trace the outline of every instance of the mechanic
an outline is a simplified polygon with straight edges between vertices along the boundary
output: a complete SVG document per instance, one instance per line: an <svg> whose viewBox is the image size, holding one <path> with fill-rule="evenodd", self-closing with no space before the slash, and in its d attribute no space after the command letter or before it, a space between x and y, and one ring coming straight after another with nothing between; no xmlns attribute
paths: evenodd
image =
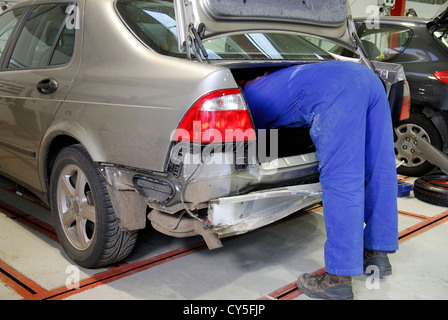
<svg viewBox="0 0 448 320"><path fill-rule="evenodd" d="M320 275L302 274L297 281L299 291L313 298L332 299L353 299L351 276L361 275L369 265L377 266L378 276L384 277L391 274L392 270L387 254L395 252L398 248L397 178L393 141L393 130L388 100L383 84L377 75L367 67L353 62L329 61L288 67L247 82L244 91L256 129L273 129L281 127L309 126L319 162L320 180L323 192L322 199L327 239L324 247L325 273Z"/></svg>

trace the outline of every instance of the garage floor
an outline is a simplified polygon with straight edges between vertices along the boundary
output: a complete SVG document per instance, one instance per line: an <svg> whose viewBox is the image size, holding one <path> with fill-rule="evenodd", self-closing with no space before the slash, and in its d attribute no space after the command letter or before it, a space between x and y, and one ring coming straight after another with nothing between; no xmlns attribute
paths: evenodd
<svg viewBox="0 0 448 320"><path fill-rule="evenodd" d="M112 299L215 300L261 300L266 299L299 300L310 299L298 291L295 285L296 277L303 272L324 272L323 247L326 237L321 205L307 211L295 214L283 221L254 232L225 240L223 248L209 251L200 238L176 239L165 236L148 227L142 232L135 250L125 262L111 267L93 270L75 267L62 251L55 237L49 211L35 199L16 190L14 183L0 176L0 300L89 299ZM446 242L448 231L448 208L430 205L415 199L411 191L411 196L398 198L399 207L400 250L390 257L393 267L393 275L380 281L373 280L363 275L354 277L354 291L356 300L448 299L448 248ZM412 184L413 179L398 177Z"/></svg>

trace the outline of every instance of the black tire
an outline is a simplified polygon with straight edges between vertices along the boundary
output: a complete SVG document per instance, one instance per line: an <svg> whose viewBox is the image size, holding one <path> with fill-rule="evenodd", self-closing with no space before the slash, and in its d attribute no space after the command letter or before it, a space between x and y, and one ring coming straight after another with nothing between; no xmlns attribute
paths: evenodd
<svg viewBox="0 0 448 320"><path fill-rule="evenodd" d="M448 176L443 173L434 173L418 178L414 183L414 194L416 198L420 200L431 204L448 207Z"/></svg>
<svg viewBox="0 0 448 320"><path fill-rule="evenodd" d="M399 174L408 176L419 177L429 172L435 168L435 166L417 154L413 148L413 139L418 136L425 140L438 149L441 150L442 146L442 139L436 127L428 118L421 114L412 114L409 118L398 123L395 128L395 153L397 161L405 161L397 170Z"/></svg>
<svg viewBox="0 0 448 320"><path fill-rule="evenodd" d="M112 264L124 259L131 253L137 238L137 232L125 232L120 230L113 207L108 194L105 183L97 167L85 149L80 145L73 145L62 150L55 159L50 181L50 196L54 225L61 244L64 250L72 261L83 267L94 268Z"/></svg>

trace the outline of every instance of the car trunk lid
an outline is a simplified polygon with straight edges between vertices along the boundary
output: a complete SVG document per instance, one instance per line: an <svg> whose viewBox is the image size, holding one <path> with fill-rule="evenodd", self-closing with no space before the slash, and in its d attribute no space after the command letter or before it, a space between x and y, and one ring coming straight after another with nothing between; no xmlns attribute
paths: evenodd
<svg viewBox="0 0 448 320"><path fill-rule="evenodd" d="M179 50L183 52L189 52L189 48L200 44L200 40L220 35L225 33L259 31L286 31L297 32L326 39L353 48L352 33L348 28L347 19L350 15L350 9L346 0L261 0L256 2L245 0L192 0L186 1L174 0L177 19Z"/></svg>

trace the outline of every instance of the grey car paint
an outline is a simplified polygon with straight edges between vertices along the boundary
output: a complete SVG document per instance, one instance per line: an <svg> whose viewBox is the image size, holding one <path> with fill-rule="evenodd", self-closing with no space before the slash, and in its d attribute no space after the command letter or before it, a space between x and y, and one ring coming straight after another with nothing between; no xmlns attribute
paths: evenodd
<svg viewBox="0 0 448 320"><path fill-rule="evenodd" d="M107 185L121 229L129 231L145 228L147 206L152 210L149 218L159 231L175 236L203 235L213 248L220 246L217 238L250 231L320 201L321 191L318 184L306 182L308 178L317 176L317 158L313 152L260 163L256 161L242 168L217 161L214 165L198 165L185 163L180 172L175 174L168 169L172 147L171 135L188 109L204 94L216 90L238 87L231 70L222 63L211 64L161 55L146 46L132 35L115 10L115 0L61 0L57 2L77 2L80 14L73 59L66 65L52 68L11 71L0 71L0 114L12 116L7 109L14 104L23 109L22 118L31 119L25 115L33 111L33 124L17 126L12 118L2 117L2 127L14 126L14 136L0 135L0 171L29 188L47 202L52 161L61 148L74 143L82 144L99 167ZM345 19L324 24L314 21L299 23L286 22L256 19L258 23L225 23L233 33L241 28L259 30L261 26L298 32L322 34L323 29L336 41L353 47L350 25ZM377 70L383 77L389 91L392 84L405 79L400 66L377 63ZM36 89L36 83L47 78L56 79L60 87L54 94L42 95ZM139 178L157 187L148 195L140 190L134 181ZM206 30L212 30L210 37L223 32L223 24L213 24L208 16ZM200 219L191 213L195 210L211 210L210 220ZM229 154L216 152L211 157L234 157L232 150ZM18 7L49 2L43 0L21 3ZM170 228L171 216L175 216L179 230ZM182 160L195 155L188 152L182 155ZM329 14L327 5L321 14ZM229 14L224 8L220 8L222 14ZM298 178L302 186L294 186ZM241 207L241 200L247 201L245 206ZM23 130L35 127L32 132ZM339 5L346 1L334 1ZM264 66L255 62L258 68Z"/></svg>
<svg viewBox="0 0 448 320"><path fill-rule="evenodd" d="M205 26L201 38L205 39L225 33L238 32L242 30L277 30L298 32L315 36L325 39L329 39L347 46L352 46L347 18L352 13L346 0L315 0L311 1L293 0L263 0L254 2L237 0L219 1L212 0L198 1L175 1L176 15L182 17L177 27L179 36L179 45L182 49L189 33L188 27L191 23L198 31L201 23Z"/></svg>

